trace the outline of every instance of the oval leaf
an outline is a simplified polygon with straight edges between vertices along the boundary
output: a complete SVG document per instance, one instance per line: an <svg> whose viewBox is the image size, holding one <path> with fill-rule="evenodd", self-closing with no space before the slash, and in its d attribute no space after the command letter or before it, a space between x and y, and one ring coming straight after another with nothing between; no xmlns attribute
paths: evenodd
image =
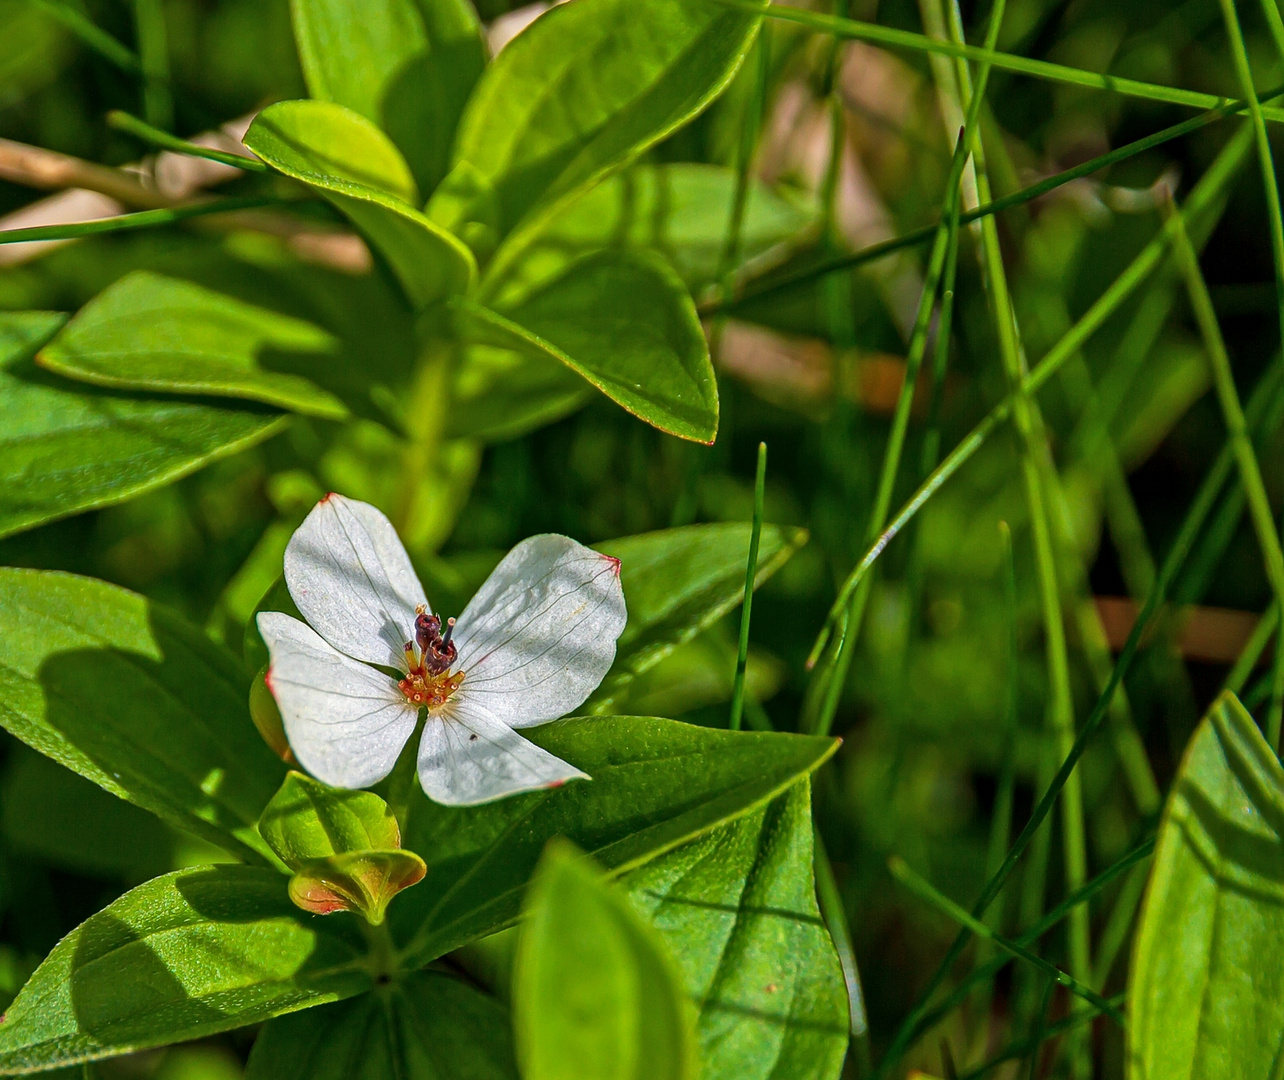
<svg viewBox="0 0 1284 1080"><path fill-rule="evenodd" d="M764 804L820 765L837 748L836 740L782 733L727 732L653 717L612 716L565 719L522 731L531 741L591 775L592 781L514 797L476 808L451 809L418 797L413 803L403 835L403 844L423 856L428 866L427 878L391 912L394 928L415 963L424 963L454 948L511 924L518 915L521 894L548 840L563 835L611 870L631 867Z"/></svg>
<svg viewBox="0 0 1284 1080"><path fill-rule="evenodd" d="M848 1040L848 1009L845 984L836 951L821 918L815 897L810 785L802 780L772 803L646 864L621 880L636 907L667 940L681 967L688 995L700 1005L697 1028L704 1080L835 1080L841 1073Z"/></svg>
<svg viewBox="0 0 1284 1080"><path fill-rule="evenodd" d="M456 157L492 188L498 201L502 231L508 231L538 204L547 205L602 179L702 111L729 82L752 42L761 17L714 4L675 0L581 0L553 8L513 40L483 75L461 120Z"/></svg>
<svg viewBox="0 0 1284 1080"><path fill-rule="evenodd" d="M246 146L277 170L312 187L343 211L383 254L412 301L419 307L467 289L476 268L471 253L464 245L417 210L418 196L413 176L394 145L369 120L337 104L315 101L284 101L268 107L258 114L243 139Z"/></svg>
<svg viewBox="0 0 1284 1080"><path fill-rule="evenodd" d="M531 884L514 971L514 1027L524 1080L686 1080L695 1076L693 1018L680 975L661 940L591 862L568 845L556 843L549 848Z"/></svg>
<svg viewBox="0 0 1284 1080"><path fill-rule="evenodd" d="M30 358L65 323L66 315L43 312L0 313L0 537L80 512L118 502L179 479L206 464L257 443L280 431L287 421L280 413L249 404L242 406L134 396L67 381L37 367Z"/></svg>
<svg viewBox="0 0 1284 1080"><path fill-rule="evenodd" d="M349 412L341 401L300 374L264 367L262 361L270 354L273 365L299 369L300 361L285 354L314 354L302 367L316 363L315 354L334 353L338 340L312 324L258 308L186 282L143 271L128 274L85 306L37 357L39 365L65 376L104 387L246 398L312 416L342 420Z"/></svg>
<svg viewBox="0 0 1284 1080"><path fill-rule="evenodd" d="M569 366L625 409L663 431L698 442L713 443L718 425L717 385L707 345L695 308L682 282L663 261L637 253L605 252L580 260L561 277L501 313L469 301L456 301L460 334L465 340L551 357Z"/></svg>
<svg viewBox="0 0 1284 1080"><path fill-rule="evenodd" d="M1284 771L1251 717L1232 693L1217 700L1193 736L1166 805L1135 945L1128 992L1130 1016L1128 1066L1129 1080L1240 1080L1277 1075L1280 1058L1280 1031L1284 1029L1284 965L1280 959L1284 936Z"/></svg>
<svg viewBox="0 0 1284 1080"><path fill-rule="evenodd" d="M288 902L282 876L266 868L219 866L178 871L139 886L91 918L61 941L30 979L0 1024L0 1072L25 1072L73 1064L198 1037L262 1021L279 1014L357 994L371 985L362 939L354 923L310 920Z"/></svg>
<svg viewBox="0 0 1284 1080"><path fill-rule="evenodd" d="M284 766L261 741L246 712L249 678L233 657L199 631L142 597L106 583L57 572L0 568L0 725L29 745L109 791L242 856L268 851L254 824L284 776Z"/></svg>
<svg viewBox="0 0 1284 1080"><path fill-rule="evenodd" d="M423 971L399 978L384 988L379 998L371 994L273 1019L263 1028L251 1053L244 1080L386 1080L390 1077L420 1077L452 1080L518 1080L506 1009L491 997L454 978L439 972Z"/></svg>

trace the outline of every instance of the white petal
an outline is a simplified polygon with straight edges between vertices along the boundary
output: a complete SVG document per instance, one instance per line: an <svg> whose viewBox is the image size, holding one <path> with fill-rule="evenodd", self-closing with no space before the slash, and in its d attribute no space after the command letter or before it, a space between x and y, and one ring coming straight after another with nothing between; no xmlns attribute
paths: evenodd
<svg viewBox="0 0 1284 1080"><path fill-rule="evenodd" d="M271 656L266 681L279 706L289 744L299 762L312 774L335 787L365 788L389 774L416 725L418 710L409 704L390 676L340 654L304 623L280 612L262 612L256 621Z"/></svg>
<svg viewBox="0 0 1284 1080"><path fill-rule="evenodd" d="M289 541L284 558L284 575L291 596L308 623L333 646L354 659L404 668L404 643L413 639L416 605L427 603L424 592L401 542L389 520L373 506L332 493L318 503Z"/></svg>
<svg viewBox="0 0 1284 1080"><path fill-rule="evenodd" d="M475 805L522 792L555 787L571 779L590 779L584 773L520 736L482 705L456 697L441 713L428 716L418 754L419 778L426 796L441 804L455 806Z"/></svg>
<svg viewBox="0 0 1284 1080"><path fill-rule="evenodd" d="M522 541L503 559L458 619L454 640L459 648L456 666L467 674L460 693L480 703L511 727L530 726L560 717L579 706L597 687L613 662L616 642L626 623L626 609L619 577L619 563L562 535L544 534Z"/></svg>

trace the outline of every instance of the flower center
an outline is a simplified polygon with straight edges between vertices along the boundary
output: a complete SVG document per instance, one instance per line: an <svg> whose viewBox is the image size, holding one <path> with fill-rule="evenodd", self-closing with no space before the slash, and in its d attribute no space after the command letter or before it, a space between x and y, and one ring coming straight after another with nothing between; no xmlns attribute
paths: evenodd
<svg viewBox="0 0 1284 1080"><path fill-rule="evenodd" d="M415 641L406 643L404 647L408 672L398 685L410 704L434 709L443 705L460 686L464 680L464 671L451 673L450 668L457 656L457 648L451 640L455 623L454 617L447 620L445 634L441 633L442 625L440 616L429 614L421 604L417 611L415 623Z"/></svg>

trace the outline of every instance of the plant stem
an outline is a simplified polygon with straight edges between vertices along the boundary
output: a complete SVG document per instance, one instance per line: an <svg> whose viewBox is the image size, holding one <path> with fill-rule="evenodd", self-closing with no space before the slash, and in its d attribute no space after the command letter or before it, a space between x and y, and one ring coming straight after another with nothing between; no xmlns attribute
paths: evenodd
<svg viewBox="0 0 1284 1080"><path fill-rule="evenodd" d="M738 650L734 680L729 725L730 730L740 730L743 711L752 602L757 569L764 506L767 447L765 442L760 442L758 448L752 525L740 624Z"/></svg>
<svg viewBox="0 0 1284 1080"><path fill-rule="evenodd" d="M1117 1009L1095 992L1055 966L1017 943L996 934L983 922L943 895L917 874L899 857L894 856L889 861L889 871L914 894L961 924L977 936L992 942L1004 951L1047 973L1058 983L1091 1004L1123 1026L1123 1018Z"/></svg>
<svg viewBox="0 0 1284 1080"><path fill-rule="evenodd" d="M268 166L257 159L202 146L177 137L121 110L112 110L106 114L106 122L109 127L128 133L149 144L173 152L214 161L247 171L258 172L268 172Z"/></svg>

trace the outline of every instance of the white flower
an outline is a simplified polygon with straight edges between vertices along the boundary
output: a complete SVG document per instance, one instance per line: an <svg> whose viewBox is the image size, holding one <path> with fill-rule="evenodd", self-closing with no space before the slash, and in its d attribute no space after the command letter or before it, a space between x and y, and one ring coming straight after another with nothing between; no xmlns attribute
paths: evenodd
<svg viewBox="0 0 1284 1080"><path fill-rule="evenodd" d="M373 506L331 494L316 506L290 540L283 562L288 591L309 625L280 612L261 612L256 620L271 656L266 680L278 704L291 748L301 764L324 782L343 788L364 788L388 776L425 707L427 716L418 752L418 773L425 794L441 804L472 805L528 790L550 787L587 775L525 739L514 730L554 720L579 706L599 684L611 665L627 617L617 561L559 535L538 535L522 541L503 559L459 617L445 624L429 610L424 591L389 520ZM400 680L372 665L398 669Z"/></svg>

